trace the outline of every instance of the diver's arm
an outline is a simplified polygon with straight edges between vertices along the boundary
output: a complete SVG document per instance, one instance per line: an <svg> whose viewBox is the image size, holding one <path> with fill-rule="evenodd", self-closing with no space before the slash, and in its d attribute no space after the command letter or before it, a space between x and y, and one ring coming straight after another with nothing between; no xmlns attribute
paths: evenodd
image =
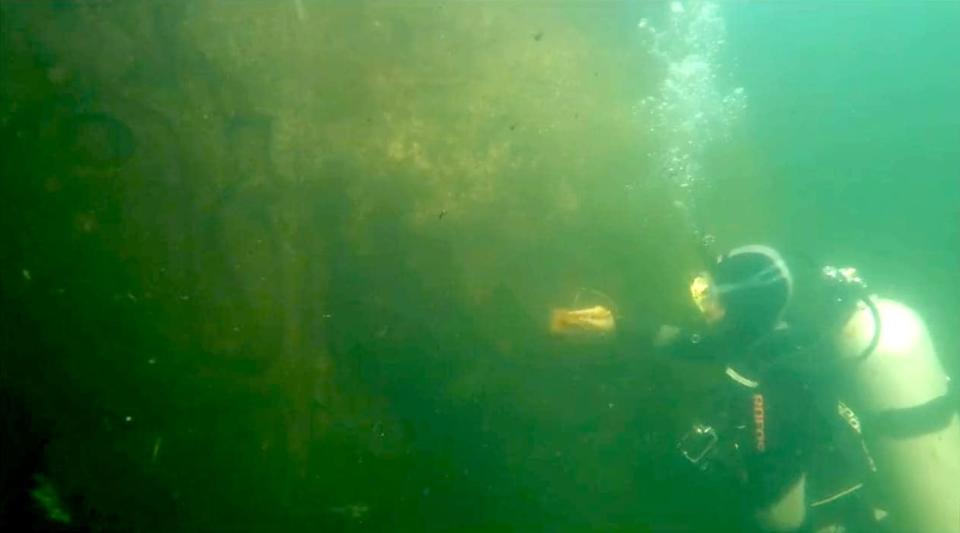
<svg viewBox="0 0 960 533"><path fill-rule="evenodd" d="M681 328L677 326L664 324L660 326L650 342L655 353L666 357L697 361L710 361L717 360L726 350L726 344L719 336L704 334L694 330Z"/></svg>

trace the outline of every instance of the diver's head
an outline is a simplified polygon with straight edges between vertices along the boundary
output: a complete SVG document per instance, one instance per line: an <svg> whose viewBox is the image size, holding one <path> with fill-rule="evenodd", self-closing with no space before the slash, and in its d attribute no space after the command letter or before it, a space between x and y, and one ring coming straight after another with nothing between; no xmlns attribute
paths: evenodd
<svg viewBox="0 0 960 533"><path fill-rule="evenodd" d="M702 307L708 320L715 322L732 333L750 337L762 335L774 329L781 320L784 311L792 295L793 279L788 267L778 252L766 246L751 245L737 248L720 257L709 273L708 288L710 305Z"/></svg>

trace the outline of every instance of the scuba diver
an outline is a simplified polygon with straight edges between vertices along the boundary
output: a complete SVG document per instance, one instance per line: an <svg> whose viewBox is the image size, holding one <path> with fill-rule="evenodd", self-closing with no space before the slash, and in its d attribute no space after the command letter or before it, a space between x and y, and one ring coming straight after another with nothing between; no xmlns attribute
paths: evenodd
<svg viewBox="0 0 960 533"><path fill-rule="evenodd" d="M661 326L652 341L656 350L669 356L723 363L730 386L726 400L710 423L698 423L676 444L683 458L701 470L727 472L745 489L752 524L761 531L908 531L940 533L960 531L960 424L955 397L922 320L905 305L870 294L855 269L824 267L810 288L818 302L804 328L783 321L794 294L794 277L779 252L763 245L740 246L721 256L690 284L690 294L700 315L694 327Z"/></svg>

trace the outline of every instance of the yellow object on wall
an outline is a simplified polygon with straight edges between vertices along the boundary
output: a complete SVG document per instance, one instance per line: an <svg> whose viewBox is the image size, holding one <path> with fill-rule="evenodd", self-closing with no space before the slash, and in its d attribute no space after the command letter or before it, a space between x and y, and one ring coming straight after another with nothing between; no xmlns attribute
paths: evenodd
<svg viewBox="0 0 960 533"><path fill-rule="evenodd" d="M552 310L550 322L550 330L552 334L559 335L583 333L597 333L606 334L615 330L616 325L613 313L606 307L599 305L581 309L570 309L560 308Z"/></svg>

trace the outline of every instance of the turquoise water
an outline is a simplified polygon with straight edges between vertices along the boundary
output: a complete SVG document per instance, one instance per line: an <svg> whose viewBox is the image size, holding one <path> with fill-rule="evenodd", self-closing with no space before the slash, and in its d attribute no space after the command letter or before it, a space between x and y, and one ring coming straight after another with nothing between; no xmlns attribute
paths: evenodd
<svg viewBox="0 0 960 533"><path fill-rule="evenodd" d="M703 266L695 242L705 238L721 249L758 241L778 247L797 269L799 305L810 269L825 264L855 264L873 289L914 306L925 318L948 373L960 373L956 272L960 271L960 76L957 2L674 3L620 2L302 2L0 2L0 143L2 359L0 386L3 414L0 521L96 531L722 531L740 528L742 499L727 480L694 471L679 456L675 445L694 419L710 411L723 368L666 360L647 344L658 325L692 318L686 285ZM602 338L560 339L547 332L552 308L600 304L615 310L617 332Z"/></svg>

